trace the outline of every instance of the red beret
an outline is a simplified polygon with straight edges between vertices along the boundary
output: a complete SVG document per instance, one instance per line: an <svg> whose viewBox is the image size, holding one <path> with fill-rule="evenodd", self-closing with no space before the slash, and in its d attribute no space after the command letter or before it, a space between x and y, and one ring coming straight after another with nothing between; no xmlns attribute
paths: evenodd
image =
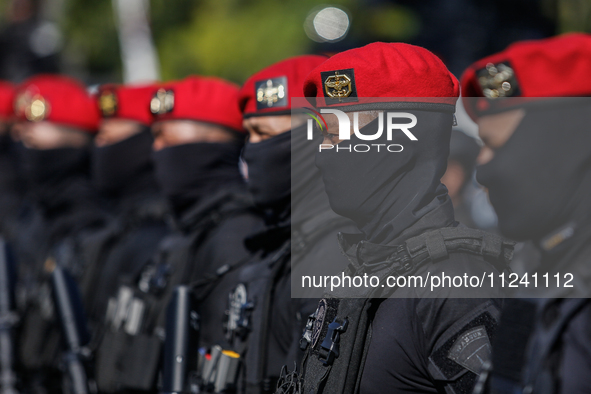
<svg viewBox="0 0 591 394"><path fill-rule="evenodd" d="M104 85L100 87L99 92L96 96L98 107L103 118L117 118L134 120L149 127L153 120L153 116L150 110L150 103L159 85L152 84L141 86L109 85Z"/></svg>
<svg viewBox="0 0 591 394"><path fill-rule="evenodd" d="M540 97L567 97L591 95L591 34L573 33L546 39L525 41L514 43L503 51L480 60L471 65L462 75L462 94L465 107L472 118L476 119L481 115L511 108ZM504 97L521 97L522 99L503 101L498 99Z"/></svg>
<svg viewBox="0 0 591 394"><path fill-rule="evenodd" d="M98 127L99 115L94 99L86 90L84 86L76 80L65 76L57 75L40 75L31 78L22 83L17 90L15 102L15 111L18 119L35 122L44 120L63 125L78 128L91 133L95 133Z"/></svg>
<svg viewBox="0 0 591 394"><path fill-rule="evenodd" d="M292 106L292 97L304 97L303 90L304 80L310 71L327 60L327 57L315 55L305 55L287 59L274 64L258 72L249 78L240 89L239 98L239 106L245 118L254 116L290 114Z"/></svg>
<svg viewBox="0 0 591 394"><path fill-rule="evenodd" d="M454 112L459 90L458 81L437 56L424 48L402 43L388 43L376 42L363 47L345 51L334 56L313 70L307 77L304 84L305 97L316 97L314 104L318 107L341 107L345 111L404 108L419 108Z"/></svg>
<svg viewBox="0 0 591 394"><path fill-rule="evenodd" d="M219 78L191 76L183 80L164 84L159 89L154 89L150 105L150 110L155 117L154 121L176 120L178 119L191 120L215 124L229 128L239 132L244 132L242 125L242 117L237 104L238 86Z"/></svg>
<svg viewBox="0 0 591 394"><path fill-rule="evenodd" d="M7 120L11 119L14 115L14 105L13 107L15 91L16 89L14 85L8 82L4 81L0 81L0 120Z"/></svg>

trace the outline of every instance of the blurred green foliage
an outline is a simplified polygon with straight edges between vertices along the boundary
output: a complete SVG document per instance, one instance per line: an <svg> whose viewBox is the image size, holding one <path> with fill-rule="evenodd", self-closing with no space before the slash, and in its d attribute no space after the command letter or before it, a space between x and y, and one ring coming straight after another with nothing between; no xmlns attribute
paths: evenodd
<svg viewBox="0 0 591 394"><path fill-rule="evenodd" d="M191 74L215 75L241 83L251 74L272 63L287 57L307 53L314 43L304 34L303 23L309 11L320 3L316 0L151 0L151 21L153 37L158 51L163 80L178 79ZM66 38L66 57L83 60L84 66L90 74L107 76L121 80L121 70L118 39L111 1L66 0L65 18L63 25ZM335 0L330 3L353 8L355 0Z"/></svg>
<svg viewBox="0 0 591 394"><path fill-rule="evenodd" d="M215 75L240 83L253 73L268 65L287 57L308 53L313 50L315 44L305 34L303 24L310 11L324 3L318 0L201 0L151 0L151 25L161 64L162 78L166 80L182 78L190 74ZM84 53L90 73L103 73L114 70L120 76L119 50L112 9L110 1L69 0L66 36L73 37L69 46L76 53ZM358 0L332 0L329 4L341 6L349 12L352 20L352 30L349 36L371 36L386 40L405 40L417 34L421 24L410 9L388 3L370 7Z"/></svg>
<svg viewBox="0 0 591 394"><path fill-rule="evenodd" d="M351 18L351 30L347 38L348 43L364 43L368 37L391 41L411 39L420 29L420 22L412 10L392 3L377 3L371 6L360 0L330 0L326 3L317 0L150 0L150 20L154 41L157 48L163 80L179 79L191 74L216 75L240 83L253 73L270 64L288 57L312 52L320 47L306 36L303 26L307 16L314 9L322 5L337 5L347 10ZM66 72L89 76L93 82L121 81L121 57L113 5L111 0L63 0L63 7L59 22L63 30L65 43L62 59ZM0 13L5 9L10 0L0 0ZM332 52L331 46L321 48ZM56 0L39 0L48 3Z"/></svg>
<svg viewBox="0 0 591 394"><path fill-rule="evenodd" d="M190 18L178 24L154 27L155 37L160 57L163 78L168 79L181 77L193 73L221 76L240 83L253 73L270 64L290 56L294 56L308 52L312 44L303 31L303 23L309 11L318 4L318 0L205 0L189 11ZM158 8L167 0L154 0L152 17L155 22L158 18ZM339 0L331 3L348 6L353 1Z"/></svg>
<svg viewBox="0 0 591 394"><path fill-rule="evenodd" d="M366 28L374 36L386 41L407 41L413 38L420 32L421 26L421 22L414 11L404 6L393 4L381 4L377 6L366 9L366 16L362 21Z"/></svg>
<svg viewBox="0 0 591 394"><path fill-rule="evenodd" d="M390 1L334 0L257 0L150 0L150 22L164 80L179 79L191 74L216 75L240 83L253 73L268 65L285 58L318 50L334 51L376 40L389 41L412 41L422 31L423 23L413 7ZM63 55L64 71L87 75L96 82L121 81L121 57L112 0L39 0L43 2L64 3L59 22L64 32L65 44ZM351 29L344 45L317 45L305 35L303 24L311 10L327 4L340 6L347 10L351 18ZM546 15L557 22L560 31L591 31L591 0L540 0L546 11ZM9 2L14 0L0 0L0 22Z"/></svg>
<svg viewBox="0 0 591 394"><path fill-rule="evenodd" d="M66 0L62 23L65 37L65 61L84 69L90 74L120 79L121 70L119 46L115 20L111 1Z"/></svg>
<svg viewBox="0 0 591 394"><path fill-rule="evenodd" d="M557 0L556 13L558 21L558 33L575 32L586 32L591 33L591 1L587 0Z"/></svg>

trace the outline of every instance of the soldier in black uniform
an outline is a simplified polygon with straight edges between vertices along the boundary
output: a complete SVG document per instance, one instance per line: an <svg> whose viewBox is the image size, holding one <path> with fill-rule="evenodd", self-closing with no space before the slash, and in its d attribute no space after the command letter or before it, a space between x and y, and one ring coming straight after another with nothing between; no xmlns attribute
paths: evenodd
<svg viewBox="0 0 591 394"><path fill-rule="evenodd" d="M56 371L60 341L60 333L55 323L55 312L48 278L55 267L65 268L78 280L85 269L79 257L85 238L105 225L106 215L90 183L89 172L89 149L92 137L97 129L99 116L94 100L80 83L67 77L52 75L32 77L18 88L16 99L16 114L19 120L19 138L22 143L19 153L28 187L19 218L17 237L15 243L20 276L19 281L24 311L19 352L21 362L30 371L49 371L49 379L43 378L47 391L60 390L62 376ZM27 383L34 387L35 379L27 379ZM43 376L36 372L35 377Z"/></svg>
<svg viewBox="0 0 591 394"><path fill-rule="evenodd" d="M440 179L445 172L454 110L459 91L458 82L437 57L425 49L405 44L374 43L336 55L308 74L303 90L324 116L328 124L323 145L316 156L331 206L336 213L352 218L361 234L340 234L339 243L349 261L348 276L372 275L378 278L376 285L337 289L320 302L303 338L308 348L304 359L302 388L296 377L292 378L293 386L306 393L470 393L483 364L490 355L490 339L496 327L500 308L497 291L485 283L482 288L454 287L432 288L411 282L412 277L481 276L504 270L512 253L512 245L491 234L469 229L455 222L452 203ZM386 287L388 276L404 279ZM339 131L334 110L346 127ZM346 120L358 125L350 130Z"/></svg>
<svg viewBox="0 0 591 394"><path fill-rule="evenodd" d="M199 283L215 284L215 278L233 270L237 266L250 259L251 253L242 245L245 237L260 230L262 222L258 214L251 205L239 167L239 158L245 139L241 115L236 104L237 88L230 83L219 79L194 76L154 88L149 107L155 118L152 127L154 137L153 152L157 180L172 207L174 213L176 232L161 241L154 256L130 282L121 284L107 319L108 328L98 352L98 362L106 368L97 371L100 390L108 392L127 390L151 391L156 390L162 343L165 337L166 309L176 286L194 284L196 298L202 297L210 286L200 286ZM226 297L218 299L218 307L199 314L205 319L223 320Z"/></svg>
<svg viewBox="0 0 591 394"><path fill-rule="evenodd" d="M241 89L239 101L244 117L244 125L251 137L244 150L243 157L248 166L248 186L256 205L264 210L267 227L264 232L247 239L247 246L257 253L257 260L242 269L230 297L229 316L226 332L232 346L244 359L244 368L241 374L239 392L254 393L272 392L283 365L293 368L300 358L299 339L307 318L314 310L319 296L318 289L301 289L299 298L292 298L292 277L313 273L322 274L343 270L347 262L339 255L335 240L337 232L351 227L350 222L339 217L330 209L318 171L305 150L306 120L298 115L292 116L290 111L298 109L293 98L302 97L301 83L309 71L327 59L321 56L301 56L285 60L265 68L249 78Z"/></svg>
<svg viewBox="0 0 591 394"><path fill-rule="evenodd" d="M108 85L101 88L96 98L102 117L91 154L92 180L97 190L106 199L113 217L105 229L85 241L83 258L87 267L81 285L86 311L95 335L95 340L99 340L100 332L96 332L104 319L109 299L116 292L119 276L135 276L155 253L158 242L171 231L165 220L168 215L168 206L156 183L151 156L153 139L150 129L152 118L149 107L154 89L153 85L137 87Z"/></svg>
<svg viewBox="0 0 591 394"><path fill-rule="evenodd" d="M14 236L14 230L15 222L23 191L23 183L19 175L16 153L16 145L11 135L11 128L14 121L14 106L13 108L14 96L16 87L9 83L4 81L0 81L0 232L4 237L11 238Z"/></svg>
<svg viewBox="0 0 591 394"><path fill-rule="evenodd" d="M477 168L477 180L488 188L491 202L498 215L500 230L506 235L521 241L532 241L541 254L541 260L528 261L526 279L530 281L529 287L520 286L519 296L550 298L507 299L494 347L490 392L559 393L591 393L591 337L589 329L591 322L591 304L589 300L589 255L591 235L591 209L588 204L591 193L591 154L588 148L591 138L589 134L591 79L588 73L591 50L591 36L586 34L570 34L548 39L515 43L503 51L474 63L463 75L463 98L468 112L479 124L479 133L489 152L489 161ZM540 278L535 288L533 274Z"/></svg>

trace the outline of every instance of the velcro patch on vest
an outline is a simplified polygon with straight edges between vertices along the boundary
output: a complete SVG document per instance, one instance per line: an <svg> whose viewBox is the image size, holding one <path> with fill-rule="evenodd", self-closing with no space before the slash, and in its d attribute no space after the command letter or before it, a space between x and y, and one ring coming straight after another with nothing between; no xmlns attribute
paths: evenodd
<svg viewBox="0 0 591 394"><path fill-rule="evenodd" d="M328 326L334 319L337 315L337 312L340 300L335 298L325 298L320 301L317 310L317 315L316 320L314 323L312 335L312 349L317 354L318 348L324 339L328 331Z"/></svg>
<svg viewBox="0 0 591 394"><path fill-rule="evenodd" d="M312 338L312 346L315 347L317 343L320 336L323 324L325 319L327 306L326 304L326 300L322 299L319 303L316 313L316 319L313 324Z"/></svg>
<svg viewBox="0 0 591 394"><path fill-rule="evenodd" d="M467 324L449 339L438 349L433 354L431 358L445 377L451 380L461 375L466 370L470 371L477 375L480 372L484 362L490 360L491 348L490 338L496 327L497 323L494 317L488 312L483 312Z"/></svg>

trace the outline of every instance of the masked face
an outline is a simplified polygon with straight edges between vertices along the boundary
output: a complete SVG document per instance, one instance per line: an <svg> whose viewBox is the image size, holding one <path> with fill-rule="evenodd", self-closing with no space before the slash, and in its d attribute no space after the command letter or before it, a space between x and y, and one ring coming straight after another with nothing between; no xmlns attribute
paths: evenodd
<svg viewBox="0 0 591 394"><path fill-rule="evenodd" d="M256 205L263 207L270 207L286 199L290 196L291 188L291 167L290 163L291 157L291 132L286 132L256 143L247 143L244 150L243 157L248 166L248 188Z"/></svg>
<svg viewBox="0 0 591 394"><path fill-rule="evenodd" d="M23 147L20 151L20 155L22 162L22 169L28 179L34 184L43 184L60 181L72 175L87 172L88 162L88 150L84 148L63 148L40 150Z"/></svg>
<svg viewBox="0 0 591 394"><path fill-rule="evenodd" d="M417 125L411 129L418 141L412 141L400 131L392 133L392 140L387 140L387 133L383 132L381 137L373 141L364 141L353 135L350 140L341 141L338 145L339 149L327 149L316 153L316 164L321 172L331 207L337 213L353 220L372 242L386 242L414 223L429 210L447 199L446 188L439 181L445 171L448 153L452 119L452 114L416 111ZM368 152L350 152L344 148L359 144L382 144L380 151L375 148ZM377 118L359 130L364 135L376 134L380 125ZM399 152L390 152L384 147L396 144L404 148ZM391 150L400 150L399 146Z"/></svg>
<svg viewBox="0 0 591 394"><path fill-rule="evenodd" d="M256 205L263 208L276 208L281 209L283 205L289 203L290 197L293 204L298 204L300 200L309 197L306 194L318 180L318 171L314 164L314 154L317 144L312 143L306 139L306 124L295 127L294 129L256 143L247 143L242 156L248 166L248 187Z"/></svg>
<svg viewBox="0 0 591 394"><path fill-rule="evenodd" d="M107 193L114 193L122 190L143 173L151 171L152 166L151 155L151 147L153 142L153 138L148 128L145 128L142 132L114 144L93 148L91 160L92 180L98 190Z"/></svg>
<svg viewBox="0 0 591 394"><path fill-rule="evenodd" d="M239 156L242 148L242 143L195 143L173 146L162 149L153 153L157 180L165 194L175 206L182 207L195 202L213 191L222 187L227 187L238 182L243 182L238 167Z"/></svg>
<svg viewBox="0 0 591 394"><path fill-rule="evenodd" d="M487 163L477 168L477 181L488 188L490 200L498 216L500 230L504 235L517 240L538 240L556 228L572 220L577 220L577 212L581 212L591 189L591 184L589 167L591 156L588 148L591 138L587 132L588 118L584 109L578 108L563 108L558 111L548 110L529 110L506 142L500 146L496 147L493 158Z"/></svg>

